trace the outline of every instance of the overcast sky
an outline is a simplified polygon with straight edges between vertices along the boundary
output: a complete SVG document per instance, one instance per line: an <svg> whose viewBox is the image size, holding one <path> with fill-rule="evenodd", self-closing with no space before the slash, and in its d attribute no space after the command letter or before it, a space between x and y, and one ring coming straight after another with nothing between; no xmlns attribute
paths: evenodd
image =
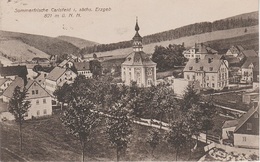
<svg viewBox="0 0 260 162"><path fill-rule="evenodd" d="M138 17L140 30L140 34L142 36L176 28L181 26L204 21L212 21L240 14L259 10L258 9L258 0L1 0L0 10L1 14L0 25L0 29L3 30L28 33L50 36L55 37L61 35L65 35L77 37L101 43L110 43L133 39L132 38L134 34L134 28L137 15ZM79 13L81 17L68 18L70 17L62 18L61 16L64 12L51 12L51 8L71 8L71 10L76 9L77 12L66 12L66 17L70 13L74 14ZM35 8L43 9L44 8L49 10L48 14L52 14L52 18L44 18L44 13L40 12L15 12L16 9L33 9ZM111 10L106 12L101 12L95 11L96 7L104 8L111 8ZM92 12L78 12L79 8L91 8ZM54 17L55 14L60 14L59 18Z"/></svg>

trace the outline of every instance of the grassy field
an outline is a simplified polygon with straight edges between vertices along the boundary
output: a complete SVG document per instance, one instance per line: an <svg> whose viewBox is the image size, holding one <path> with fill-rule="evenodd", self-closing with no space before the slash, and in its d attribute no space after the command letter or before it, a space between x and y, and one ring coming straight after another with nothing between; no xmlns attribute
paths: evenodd
<svg viewBox="0 0 260 162"><path fill-rule="evenodd" d="M27 121L23 127L24 147L24 151L20 153L19 148L18 129L17 125L11 122L5 123L0 123L1 127L1 147L9 149L19 156L29 161L77 161L81 160L81 154L79 142L73 137L67 134L60 121L58 115L55 115L50 118L46 119ZM168 146L166 142L162 141L156 149L153 158L150 154L150 148L146 142L145 139L150 128L148 127L137 125L133 125L133 133L131 136L129 147L127 148L125 156L120 159L122 160L137 161L144 160L149 161L151 160L162 161L166 160L171 161L175 160L175 149ZM116 156L114 148L110 146L105 133L105 126L101 124L101 125L94 135L95 139L92 140L87 147L86 156L86 161L94 161L98 160L103 161L115 160ZM178 160L190 160L197 161L204 153L203 149L204 145L199 142L199 147L192 154L191 159L189 159L189 153L188 148L182 151ZM12 161L16 159L3 151L1 151L1 161Z"/></svg>

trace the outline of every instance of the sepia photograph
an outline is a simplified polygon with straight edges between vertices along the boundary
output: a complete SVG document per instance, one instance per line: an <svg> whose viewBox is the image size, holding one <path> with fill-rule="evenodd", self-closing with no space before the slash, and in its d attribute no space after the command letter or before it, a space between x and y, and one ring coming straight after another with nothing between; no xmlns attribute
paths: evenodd
<svg viewBox="0 0 260 162"><path fill-rule="evenodd" d="M259 161L259 10L259 0L84 0L0 0L0 161L6 162L61 161L75 162L98 161Z"/></svg>

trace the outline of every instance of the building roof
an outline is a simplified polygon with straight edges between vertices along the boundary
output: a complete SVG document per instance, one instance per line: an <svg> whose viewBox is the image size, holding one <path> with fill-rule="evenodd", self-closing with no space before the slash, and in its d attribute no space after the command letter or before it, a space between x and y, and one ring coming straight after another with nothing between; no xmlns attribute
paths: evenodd
<svg viewBox="0 0 260 162"><path fill-rule="evenodd" d="M57 66L61 67L65 66L69 61L70 60L64 60Z"/></svg>
<svg viewBox="0 0 260 162"><path fill-rule="evenodd" d="M40 73L34 80L41 84L45 81L45 76L44 78L45 73L47 75L49 74L42 72L44 73ZM46 75L46 77L47 77L47 76Z"/></svg>
<svg viewBox="0 0 260 162"><path fill-rule="evenodd" d="M4 78L0 78L0 86L1 86L7 81L11 79Z"/></svg>
<svg viewBox="0 0 260 162"><path fill-rule="evenodd" d="M156 63L152 61L148 55L142 51L138 51L140 52L133 52L127 56L125 60L122 64L123 65L138 65L142 66L143 65L147 66L152 65L156 65Z"/></svg>
<svg viewBox="0 0 260 162"><path fill-rule="evenodd" d="M230 64L236 64L240 63L240 59L236 57L235 57L232 55L225 55L224 57L228 62Z"/></svg>
<svg viewBox="0 0 260 162"><path fill-rule="evenodd" d="M256 52L253 50L245 50L241 52L245 57L257 57L258 56Z"/></svg>
<svg viewBox="0 0 260 162"><path fill-rule="evenodd" d="M14 66L0 67L0 74L3 76L26 76L28 73L26 66L22 65L17 65L19 66Z"/></svg>
<svg viewBox="0 0 260 162"><path fill-rule="evenodd" d="M62 74L64 74L67 70L67 69L59 67L55 67L47 76L46 79L48 79L54 81L58 80Z"/></svg>
<svg viewBox="0 0 260 162"><path fill-rule="evenodd" d="M223 128L225 128L236 127L238 123L238 120L229 120L225 121L222 127Z"/></svg>
<svg viewBox="0 0 260 162"><path fill-rule="evenodd" d="M228 50L233 54L237 54L244 50L244 48L240 45L233 45L235 46L230 46L232 47Z"/></svg>
<svg viewBox="0 0 260 162"><path fill-rule="evenodd" d="M260 58L256 57L250 57L246 58L246 59L243 65L242 64L242 68L248 68L249 65L252 64L255 66L259 66L259 60L258 59Z"/></svg>
<svg viewBox="0 0 260 162"><path fill-rule="evenodd" d="M90 66L89 62L75 62L74 65L78 72L79 71L90 70Z"/></svg>
<svg viewBox="0 0 260 162"><path fill-rule="evenodd" d="M186 65L183 71L186 72L202 71L209 72L218 72L219 68L223 61L223 59L221 59L221 55L213 54L215 55L209 54L211 55L206 55L204 59L189 59L189 60Z"/></svg>
<svg viewBox="0 0 260 162"><path fill-rule="evenodd" d="M259 112L259 104L257 107L253 107L250 109L249 110L246 114L244 114L238 119L238 123L234 131L235 132L250 118L255 112Z"/></svg>
<svg viewBox="0 0 260 162"><path fill-rule="evenodd" d="M24 85L24 81L21 77L17 77L4 92L3 95L4 96L10 98L13 96L13 93L16 86L21 87L19 88L24 88L24 86L26 90L29 90L31 86L36 86L38 91L38 94L36 94L32 95L31 93L27 93L27 95L26 99L37 98L47 97L52 96L35 81L33 80L28 80L26 85Z"/></svg>

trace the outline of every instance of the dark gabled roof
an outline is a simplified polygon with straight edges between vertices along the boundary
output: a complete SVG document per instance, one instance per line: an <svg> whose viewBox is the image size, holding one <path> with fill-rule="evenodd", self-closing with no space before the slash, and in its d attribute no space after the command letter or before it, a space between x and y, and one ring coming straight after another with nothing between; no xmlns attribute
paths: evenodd
<svg viewBox="0 0 260 162"><path fill-rule="evenodd" d="M37 90L39 90L38 94L32 95L32 94L28 92L27 97L26 95L26 99L36 98L47 97L51 96L45 89L40 86L40 84L33 80L28 80L26 85L24 85L24 81L21 77L17 77L4 92L3 95L4 96L10 98L13 96L13 93L16 86L21 87L19 88L24 88L24 86L27 91L30 88L34 82L36 84L34 85L41 87Z"/></svg>
<svg viewBox="0 0 260 162"><path fill-rule="evenodd" d="M48 79L54 81L58 80L62 74L66 72L67 70L67 69L59 67L55 67L47 76L46 79Z"/></svg>
<svg viewBox="0 0 260 162"><path fill-rule="evenodd" d="M238 123L234 131L235 133L238 129L239 130L240 127L252 116L255 112L259 113L259 104L257 107L253 107L250 109L249 110L247 113L242 115L241 118L238 119Z"/></svg>
<svg viewBox="0 0 260 162"><path fill-rule="evenodd" d="M193 59L189 59L189 60L186 65L183 71L185 72L189 72L200 71L202 70L206 72L218 72L220 66L223 61L224 60L220 58L223 57L220 55L214 54L208 54L210 55L206 55L204 59L197 59L199 60ZM211 60L209 63L209 59Z"/></svg>
<svg viewBox="0 0 260 162"><path fill-rule="evenodd" d="M3 76L26 76L28 73L26 66L22 65L17 65L19 66L14 66L0 67L0 74Z"/></svg>
<svg viewBox="0 0 260 162"><path fill-rule="evenodd" d="M258 59L260 58L256 57L250 57L246 58L246 59L243 65L242 64L242 68L248 68L249 65L252 64L255 66L258 66L259 64L259 60Z"/></svg>
<svg viewBox="0 0 260 162"><path fill-rule="evenodd" d="M138 52L133 52L127 56L125 60L122 64L123 65L148 65L146 66L152 65L156 65L156 63L152 61L148 55L142 51Z"/></svg>
<svg viewBox="0 0 260 162"><path fill-rule="evenodd" d="M225 55L224 57L228 62L230 64L236 64L240 63L240 59L236 57L235 57L232 55Z"/></svg>
<svg viewBox="0 0 260 162"><path fill-rule="evenodd" d="M90 70L90 66L89 62L75 62L74 65L78 72L79 71Z"/></svg>
<svg viewBox="0 0 260 162"><path fill-rule="evenodd" d="M248 58L249 57L257 57L258 56L256 52L253 50L245 50L241 52L244 56Z"/></svg>

